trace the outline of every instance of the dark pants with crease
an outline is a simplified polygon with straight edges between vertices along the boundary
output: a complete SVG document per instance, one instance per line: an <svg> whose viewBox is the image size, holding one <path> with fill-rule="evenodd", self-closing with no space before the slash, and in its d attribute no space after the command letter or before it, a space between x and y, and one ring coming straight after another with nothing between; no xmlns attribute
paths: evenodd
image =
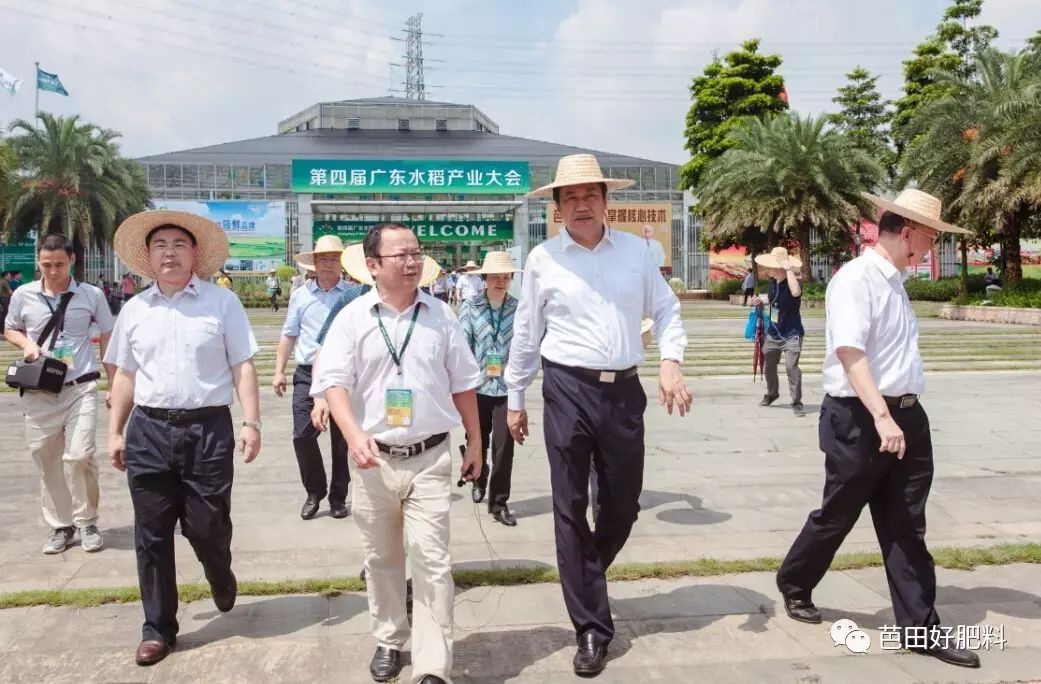
<svg viewBox="0 0 1041 684"><path fill-rule="evenodd" d="M135 516L135 542L140 588L145 617L142 640L164 640L172 644L178 632L177 611L178 602L174 545L175 525L180 522L182 533L190 542L213 589L225 589L232 582L230 546L232 535L230 504L234 465L235 438L230 411L225 407L223 411L189 422L173 422L155 419L136 409L131 415L126 434L126 470Z"/></svg>
<svg viewBox="0 0 1041 684"><path fill-rule="evenodd" d="M482 471L477 483L480 488L488 488L488 511L492 514L506 506L510 496L514 450L514 440L508 428L506 419L507 407L507 396L497 397L478 394L477 399L482 440ZM491 474L489 478L488 455L491 451Z"/></svg>
<svg viewBox="0 0 1041 684"><path fill-rule="evenodd" d="M890 412L905 436L906 450L903 460L888 452L879 452L880 441L871 415L858 398L838 398L827 396L821 406L819 429L820 448L825 452L826 479L821 509L812 511L776 576L782 595L807 599L823 577L839 547L858 519L865 505L869 507L883 558L897 625L902 626L932 626L940 623L935 609L936 583L934 564L924 540L926 529L925 508L933 476L933 456L928 418L920 403L908 408L890 407Z"/></svg>
<svg viewBox="0 0 1041 684"><path fill-rule="evenodd" d="M347 458L347 442L335 422L329 418L329 432L331 440L331 479L327 481L325 466L319 445L319 432L311 423L311 412L314 406L310 391L312 380L312 365L301 365L296 368L293 378L293 443L302 481L306 492L321 499L328 495L331 503L345 503L350 479Z"/></svg>
<svg viewBox="0 0 1041 684"><path fill-rule="evenodd" d="M601 641L613 639L614 627L609 605L605 573L626 541L638 515L644 463L644 416L647 400L637 375L611 384L602 383L573 369L543 360L544 431L550 468L558 568L566 606L578 636L593 630ZM598 509L593 532L587 521L588 493L591 463L595 464L598 480Z"/></svg>

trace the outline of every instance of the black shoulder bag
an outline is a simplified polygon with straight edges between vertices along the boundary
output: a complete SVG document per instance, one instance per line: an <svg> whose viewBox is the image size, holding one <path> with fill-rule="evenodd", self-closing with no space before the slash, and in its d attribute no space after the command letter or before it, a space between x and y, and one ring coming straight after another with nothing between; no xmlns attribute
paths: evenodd
<svg viewBox="0 0 1041 684"><path fill-rule="evenodd" d="M7 369L6 382L9 387L18 389L23 393L27 390L35 390L55 394L61 393L69 367L63 362L42 354L32 363L19 358ZM66 292L62 296L59 304L37 340L42 352L44 340L50 335L50 340L46 350L52 351L56 344L57 339L64 326L65 314L70 301L74 293Z"/></svg>

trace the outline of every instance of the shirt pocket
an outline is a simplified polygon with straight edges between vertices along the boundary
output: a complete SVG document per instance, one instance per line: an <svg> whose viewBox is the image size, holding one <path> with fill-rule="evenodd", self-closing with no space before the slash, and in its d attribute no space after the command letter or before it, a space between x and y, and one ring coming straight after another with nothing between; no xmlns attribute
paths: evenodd
<svg viewBox="0 0 1041 684"><path fill-rule="evenodd" d="M642 281L643 273L640 269L621 267L610 278L610 289L614 295L614 304L625 313L639 317L643 316L644 285Z"/></svg>
<svg viewBox="0 0 1041 684"><path fill-rule="evenodd" d="M207 363L212 367L214 363L225 360L225 347L220 325L216 320L188 318L183 324L183 331L180 341L184 356L191 364L197 368Z"/></svg>

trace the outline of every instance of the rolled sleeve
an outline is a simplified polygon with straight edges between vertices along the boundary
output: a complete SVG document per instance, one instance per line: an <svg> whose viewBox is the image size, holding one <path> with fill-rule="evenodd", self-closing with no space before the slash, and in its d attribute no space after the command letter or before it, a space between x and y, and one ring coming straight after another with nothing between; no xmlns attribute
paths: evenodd
<svg viewBox="0 0 1041 684"><path fill-rule="evenodd" d="M866 351L871 325L871 304L870 293L865 284L854 279L841 277L841 272L829 284L826 294L826 324L827 334L833 349L848 347Z"/></svg>
<svg viewBox="0 0 1041 684"><path fill-rule="evenodd" d="M545 322L543 314L544 303L538 280L538 252L534 252L528 258L523 275L520 298L514 321L513 336L510 347L509 359L504 374L508 398L507 402L509 410L523 410L525 405L525 391L533 382L538 372L540 345L545 332Z"/></svg>
<svg viewBox="0 0 1041 684"><path fill-rule="evenodd" d="M282 336L296 338L300 336L301 321L303 312L302 297L301 293L306 291L306 285L292 293L288 306L286 318L281 332Z"/></svg>
<svg viewBox="0 0 1041 684"><path fill-rule="evenodd" d="M233 367L243 363L254 357L259 349L246 312L241 303L235 295L225 290L230 296L226 308L224 320L224 333L226 354L229 365Z"/></svg>
<svg viewBox="0 0 1041 684"><path fill-rule="evenodd" d="M647 299L644 310L649 312L653 321L652 332L659 345L661 358L674 360L682 364L688 339L683 325L680 302L652 260L647 260L645 268L645 276Z"/></svg>
<svg viewBox="0 0 1041 684"><path fill-rule="evenodd" d="M323 344L323 350L314 369L310 394L314 397L324 398L328 389L334 387L341 387L350 392L355 385L357 377L355 339L354 331L344 316L339 316L329 328Z"/></svg>
<svg viewBox="0 0 1041 684"><path fill-rule="evenodd" d="M112 333L103 361L104 363L113 365L128 372L136 372L139 367L129 340L129 334L132 323L132 308L128 305L116 321Z"/></svg>
<svg viewBox="0 0 1041 684"><path fill-rule="evenodd" d="M451 394L456 394L480 387L483 381L483 375L470 348L463 331L458 321L450 319L446 324L447 330L447 339L445 363L449 378Z"/></svg>
<svg viewBox="0 0 1041 684"><path fill-rule="evenodd" d="M10 329L24 332L28 329L22 319L22 314L24 295L15 290L11 297L5 319L5 329Z"/></svg>
<svg viewBox="0 0 1041 684"><path fill-rule="evenodd" d="M99 329L102 334L114 331L115 320L101 290L97 290L97 296L95 299L95 306L94 317Z"/></svg>

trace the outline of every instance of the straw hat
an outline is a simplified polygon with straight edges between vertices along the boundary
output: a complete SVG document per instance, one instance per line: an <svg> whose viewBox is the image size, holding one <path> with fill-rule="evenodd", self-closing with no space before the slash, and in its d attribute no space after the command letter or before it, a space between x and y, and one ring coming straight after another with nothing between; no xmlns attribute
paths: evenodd
<svg viewBox="0 0 1041 684"><path fill-rule="evenodd" d="M575 154L563 157L559 160L554 181L528 193L526 197L551 197L553 188L590 183L605 183L608 190L615 190L631 186L635 184L634 180L608 178L604 177L596 157L590 154Z"/></svg>
<svg viewBox="0 0 1041 684"><path fill-rule="evenodd" d="M888 211L901 216L913 222L941 232L971 235L971 231L945 222L940 219L942 207L941 200L925 192L915 189L905 189L892 201L867 193L863 194L880 210L877 220L882 212Z"/></svg>
<svg viewBox="0 0 1041 684"><path fill-rule="evenodd" d="M509 253L504 251L490 251L485 256L484 262L481 268L472 272L475 275L513 274L512 273L520 272L520 269L515 268L511 257Z"/></svg>
<svg viewBox="0 0 1041 684"><path fill-rule="evenodd" d="M312 251L299 253L296 257L296 262L308 270L313 270L315 255L322 253L342 253L345 248L339 236L333 235L322 235L316 242Z"/></svg>
<svg viewBox="0 0 1041 684"><path fill-rule="evenodd" d="M479 268L478 264L473 260L468 260L461 270L468 271L473 271Z"/></svg>
<svg viewBox="0 0 1041 684"><path fill-rule="evenodd" d="M134 273L152 279L156 278L149 261L146 239L149 233L159 226L170 225L182 228L194 236L197 246L195 257L194 272L201 278L209 278L224 266L229 254L229 243L224 230L214 222L204 217L187 212L168 210L152 210L137 213L126 219L117 229L113 243L114 249L120 260Z"/></svg>
<svg viewBox="0 0 1041 684"><path fill-rule="evenodd" d="M787 256L790 267L797 269L802 267L802 261L795 257L790 255L784 247L774 247L769 254L762 254L755 257L755 262L760 265L770 268L782 268L779 258L783 256Z"/></svg>
<svg viewBox="0 0 1041 684"><path fill-rule="evenodd" d="M366 264L362 243L357 243L345 247L341 255L341 264L345 272L355 280L364 285L374 286L375 284ZM420 277L419 287L426 287L432 284L437 278L442 269L438 263L429 256L424 256L422 273Z"/></svg>

